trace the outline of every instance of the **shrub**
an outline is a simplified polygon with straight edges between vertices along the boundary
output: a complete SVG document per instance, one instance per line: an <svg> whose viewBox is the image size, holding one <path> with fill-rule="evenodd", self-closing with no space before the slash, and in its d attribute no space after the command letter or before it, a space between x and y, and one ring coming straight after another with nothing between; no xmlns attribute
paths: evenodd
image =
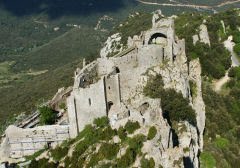
<svg viewBox="0 0 240 168"><path fill-rule="evenodd" d="M240 43L239 43L235 45L234 47L234 51L239 57L240 55Z"/></svg>
<svg viewBox="0 0 240 168"><path fill-rule="evenodd" d="M96 153L92 155L90 160L87 166L88 167L95 167L98 163L100 161L105 159L110 160L114 159L115 157L116 159L116 156L119 150L119 146L120 145L116 144L103 143L97 153Z"/></svg>
<svg viewBox="0 0 240 168"><path fill-rule="evenodd" d="M49 160L44 158L45 159L41 159L37 161L35 159L30 163L29 168L57 168L58 166L58 164L56 163L50 162L49 164Z"/></svg>
<svg viewBox="0 0 240 168"><path fill-rule="evenodd" d="M117 144L113 144L103 143L100 148L98 152L100 153L98 154L105 156L103 157L107 159L110 160L114 159L117 154L119 150L119 145Z"/></svg>
<svg viewBox="0 0 240 168"><path fill-rule="evenodd" d="M117 134L118 134L119 137L123 142L127 137L126 129L122 127L121 126L118 130Z"/></svg>
<svg viewBox="0 0 240 168"><path fill-rule="evenodd" d="M228 76L233 78L240 79L240 67L232 67L229 71Z"/></svg>
<svg viewBox="0 0 240 168"><path fill-rule="evenodd" d="M54 124L57 118L57 112L51 109L50 107L46 106L41 106L43 107L39 107L38 109L40 113L40 123L42 124L49 125Z"/></svg>
<svg viewBox="0 0 240 168"><path fill-rule="evenodd" d="M51 155L55 161L59 161L60 160L66 156L68 152L68 147L66 146L61 147L63 146L57 146L55 149L51 150Z"/></svg>
<svg viewBox="0 0 240 168"><path fill-rule="evenodd" d="M109 125L109 121L108 117L101 117L103 118L99 118L95 119L93 123L98 127L102 128L108 126Z"/></svg>
<svg viewBox="0 0 240 168"><path fill-rule="evenodd" d="M128 121L125 126L126 131L130 134L134 133L134 131L140 128L140 126L138 122L137 121L135 122Z"/></svg>
<svg viewBox="0 0 240 168"><path fill-rule="evenodd" d="M143 145L143 142L146 141L146 137L144 135L140 134L137 135L132 138L128 139L129 148L135 151L136 151L137 154L140 154L141 153L141 149Z"/></svg>
<svg viewBox="0 0 240 168"><path fill-rule="evenodd" d="M156 135L157 133L157 129L153 126L151 127L150 127L147 138L148 140L152 140Z"/></svg>
<svg viewBox="0 0 240 168"><path fill-rule="evenodd" d="M202 154L201 152L200 159L201 167L207 168L211 168L216 167L216 162L215 158L210 154L212 153L204 152Z"/></svg>
<svg viewBox="0 0 240 168"><path fill-rule="evenodd" d="M137 155L141 153L141 149L143 145L143 143L146 139L147 138L143 135L140 134L133 137L134 138L128 139L128 141L129 146L126 151L126 152L121 158L117 159L116 167L124 168L127 167L131 167L131 165L135 162Z"/></svg>
<svg viewBox="0 0 240 168"><path fill-rule="evenodd" d="M163 88L164 84L162 78L162 76L161 75L157 75L155 76L150 76L150 78L148 80L146 85L143 90L144 95L152 98L159 98L163 91Z"/></svg>
<svg viewBox="0 0 240 168"><path fill-rule="evenodd" d="M65 110L66 110L66 104L64 102L60 104L59 107L60 109Z"/></svg>
<svg viewBox="0 0 240 168"><path fill-rule="evenodd" d="M223 138L219 137L220 138L216 138L216 141L215 139L214 143L216 146L217 147L221 149L225 149L229 146L229 142L228 139Z"/></svg>
<svg viewBox="0 0 240 168"><path fill-rule="evenodd" d="M163 86L162 78L160 75L150 78L145 87L144 88L144 95L153 98L161 98L161 105L163 112L164 117L169 120L170 125L172 121L178 121L176 122L183 121L187 121L191 124L195 126L196 126L196 116L195 112L189 104L189 100L183 97L181 93L177 93L175 90L171 89L164 89Z"/></svg>
<svg viewBox="0 0 240 168"><path fill-rule="evenodd" d="M141 168L154 168L155 167L155 163L153 158L150 158L150 160L146 159L143 157L142 156L141 163Z"/></svg>
<svg viewBox="0 0 240 168"><path fill-rule="evenodd" d="M190 80L189 83L192 97L198 96L197 95L197 85L194 81Z"/></svg>
<svg viewBox="0 0 240 168"><path fill-rule="evenodd" d="M176 121L178 122L183 121L187 121L191 124L195 126L196 126L196 116L195 112L189 104L189 102L185 97L184 99L181 93L177 93L175 90L171 89L168 89L164 92L163 92L161 101L162 105L163 114L166 119L171 123L172 121Z"/></svg>
<svg viewBox="0 0 240 168"><path fill-rule="evenodd" d="M129 148L126 150L126 152L121 158L117 159L116 167L122 168L131 167L131 165L135 162L137 154L135 153L137 152Z"/></svg>

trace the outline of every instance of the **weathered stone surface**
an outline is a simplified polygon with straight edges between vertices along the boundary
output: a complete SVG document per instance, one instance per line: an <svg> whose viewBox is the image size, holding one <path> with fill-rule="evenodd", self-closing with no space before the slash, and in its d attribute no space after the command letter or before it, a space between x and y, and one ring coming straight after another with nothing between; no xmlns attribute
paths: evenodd
<svg viewBox="0 0 240 168"><path fill-rule="evenodd" d="M34 128L22 129L12 125L8 127L5 133L6 133L6 137L4 147L5 150L1 152L3 152L8 156L12 158L21 158L21 157L34 154L37 150L44 149L45 146L51 146L53 147L62 142L70 137L69 134L69 126L51 125L53 126L42 126Z"/></svg>

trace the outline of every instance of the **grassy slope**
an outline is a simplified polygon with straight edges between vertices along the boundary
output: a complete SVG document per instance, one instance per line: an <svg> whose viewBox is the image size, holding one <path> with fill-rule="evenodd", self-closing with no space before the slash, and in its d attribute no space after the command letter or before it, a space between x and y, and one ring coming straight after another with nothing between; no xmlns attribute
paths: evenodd
<svg viewBox="0 0 240 168"><path fill-rule="evenodd" d="M29 53L24 60L26 61L26 63L22 62L21 64L19 63L14 67L16 71L25 70L30 68L39 69L49 69L49 71L44 74L37 76L29 76L22 82L22 80L10 82L11 88L4 88L0 89L1 94L0 99L0 116L2 116L0 119L0 123L10 116L14 114L18 114L22 112L29 112L34 109L36 104L41 98L46 100L53 96L57 89L64 86L70 86L74 83L72 79L74 70L76 69L76 65L80 63L83 58L86 58L90 61L94 59L98 56L98 52L100 48L104 35L96 31L89 31L89 34L84 34L85 30L77 29L73 29L58 38L53 40L47 44Z"/></svg>
<svg viewBox="0 0 240 168"><path fill-rule="evenodd" d="M29 70L27 69L42 70L47 69L49 70L54 69L60 66L63 66L66 62L70 62L84 55L90 56L91 54L94 58L97 54L98 56L98 51L100 47L101 42L104 42L103 38L106 33L101 32L93 30L93 28L85 27L80 29L76 28L73 29L58 37L46 44L33 50L25 55L22 56L14 66L13 69L16 71Z"/></svg>

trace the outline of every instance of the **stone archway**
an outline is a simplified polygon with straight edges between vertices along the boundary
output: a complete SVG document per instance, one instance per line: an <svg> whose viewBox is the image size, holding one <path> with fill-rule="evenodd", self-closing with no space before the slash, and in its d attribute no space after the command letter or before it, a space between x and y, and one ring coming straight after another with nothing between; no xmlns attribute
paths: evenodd
<svg viewBox="0 0 240 168"><path fill-rule="evenodd" d="M165 34L161 33L153 33L155 34L151 35L151 37L148 42L148 44L155 44L156 43L156 39L161 39L166 40L167 38L167 36Z"/></svg>

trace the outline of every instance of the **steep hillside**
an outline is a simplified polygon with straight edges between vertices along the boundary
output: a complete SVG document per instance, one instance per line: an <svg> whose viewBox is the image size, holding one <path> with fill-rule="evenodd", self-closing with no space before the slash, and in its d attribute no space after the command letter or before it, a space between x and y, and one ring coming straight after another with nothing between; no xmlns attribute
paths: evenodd
<svg viewBox="0 0 240 168"><path fill-rule="evenodd" d="M121 21L136 11L149 13L158 8L154 6L146 6L133 0L122 0L117 2L109 0L104 0L101 4L94 0L88 0L84 2L61 1L37 1L32 0L23 2L17 1L4 1L0 2L0 33L1 37L0 42L0 100L0 117L2 121L14 120L14 116L23 112L30 113L42 97L48 99L55 94L57 88L47 86L52 86L51 80L58 87L69 85L72 74L68 69L76 64L75 60L84 58L97 57L102 44L113 29ZM162 7L165 14L170 14L177 13L187 9L181 8ZM59 72L66 77L59 80ZM33 98L26 98L31 94Z"/></svg>
<svg viewBox="0 0 240 168"><path fill-rule="evenodd" d="M190 67L194 67L194 61L199 60L201 64L202 71L203 97L206 107L206 125L204 135L204 143L203 150L200 155L200 163L201 167L223 167L234 167L239 164L239 127L240 123L239 114L240 110L239 93L239 67L231 68L231 53L224 47L223 43L229 36L233 35L233 41L238 44L239 29L240 23L237 22L239 15L239 10L233 10L213 15L193 14L181 14L175 20L176 32L180 38L185 38L186 42L186 53ZM143 126L137 122L127 122L126 125L118 128L111 128L107 118L98 118L91 125L87 125L77 138L67 141L60 146L54 149L40 151L28 159L32 160L30 167L48 166L55 167L59 166L66 167L131 167L135 165L143 167L154 167L159 164L155 160L151 152L146 153L145 146L149 144L158 146L159 138L159 130L157 125ZM163 100L161 105L163 112L178 136L183 132L187 131L185 127L178 128L177 123L183 120L187 121L193 125L196 125L196 119L190 106L188 106L188 101L178 94L173 90L166 90L162 88L163 82L161 75L154 78L150 78L143 91L144 95L155 99L160 97ZM200 40L194 44L194 35L201 34L202 29L198 29L202 24L206 25L209 34L210 46L199 36ZM228 70L230 79L218 92L214 91L214 82L223 77ZM121 36L130 35L134 28L128 20L128 23L115 30L120 30ZM191 95L194 99L193 103L198 103L196 84L190 80ZM183 158L183 162L179 160L174 161L174 166L187 167L192 166L187 158ZM167 64L161 66L163 75ZM184 154L189 152L190 148L184 148ZM121 42L126 44L125 39ZM145 21L149 21L148 16ZM128 27L127 31L123 31ZM133 21L137 22L137 19Z"/></svg>
<svg viewBox="0 0 240 168"><path fill-rule="evenodd" d="M222 12L211 16L198 14L184 14L179 16L176 20L176 31L179 36L185 38L187 46L186 45L188 59L191 60L198 57L200 60L203 72L203 96L206 107L206 125L204 139L204 149L201 155L201 163L203 167L213 167L215 166L221 168L230 167L234 167L239 164L239 127L240 123L239 121L240 107L238 86L239 80L237 76L239 67L230 70L229 76L232 77L230 81L222 87L220 92L214 91L214 85L216 78L219 79L225 76L226 71L231 68L231 60L229 51L225 48L223 43L227 40L229 36L233 36L233 42L238 43L238 38L240 34L238 27L240 26L239 19L239 10L229 10L231 11ZM193 35L199 33L198 27L202 23L204 19L208 29L211 43L211 48L201 43L197 43L193 46Z"/></svg>

